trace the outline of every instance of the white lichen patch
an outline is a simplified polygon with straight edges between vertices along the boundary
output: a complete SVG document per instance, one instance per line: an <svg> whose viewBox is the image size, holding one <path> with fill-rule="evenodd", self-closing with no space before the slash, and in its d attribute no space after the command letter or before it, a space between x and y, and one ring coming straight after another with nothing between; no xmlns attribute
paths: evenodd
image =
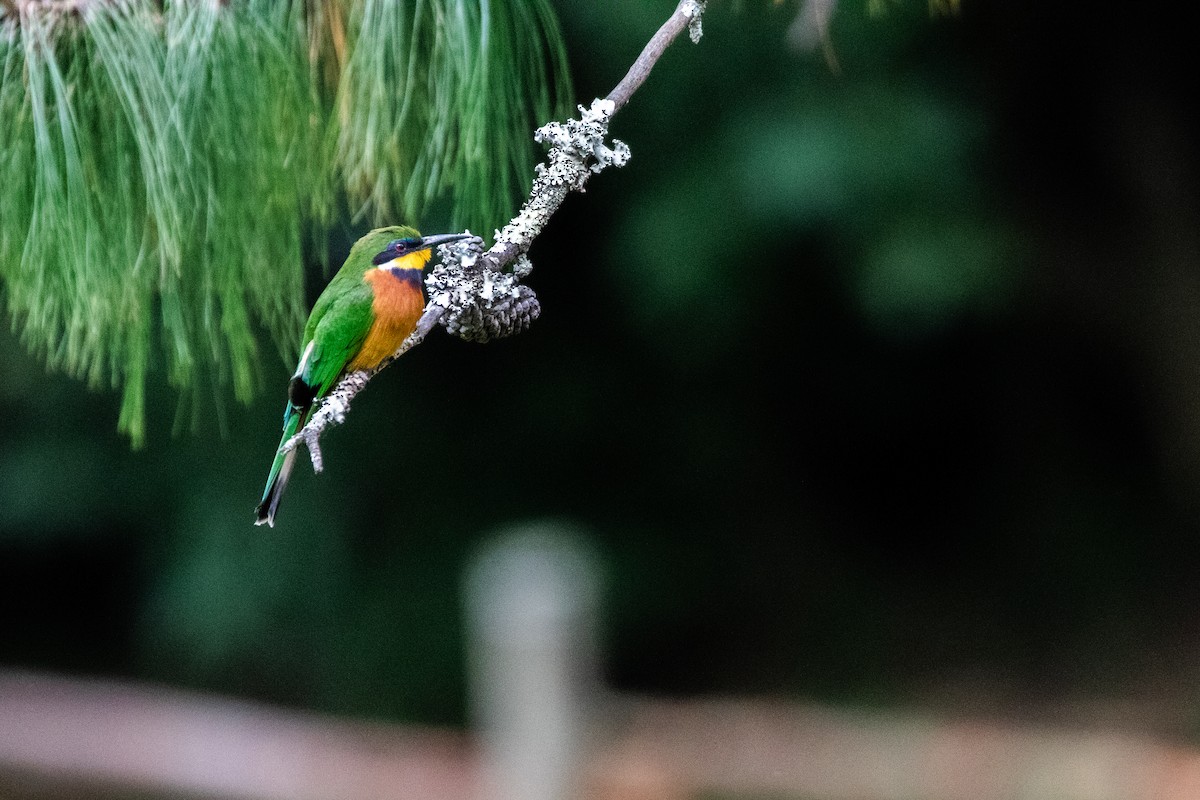
<svg viewBox="0 0 1200 800"><path fill-rule="evenodd" d="M611 145L606 144L609 120L615 109L614 101L596 98L588 109L579 105L580 117L562 122L555 121L538 128L534 136L536 141L551 145L546 161L536 166L536 174L529 198L514 218L494 236L498 247L510 247L520 253L526 251L570 191L583 191L589 176L609 166L624 166L630 158L630 150L625 143L614 139Z"/></svg>
<svg viewBox="0 0 1200 800"><path fill-rule="evenodd" d="M522 256L524 271L520 274L515 270L510 273L499 272L477 261L482 253L482 239L475 237L443 246L440 253L441 260L425 280L430 303L443 309L438 321L449 333L465 340L482 342L524 331L540 313L540 306L532 290L520 284L520 279L530 271L528 259Z"/></svg>
<svg viewBox="0 0 1200 800"><path fill-rule="evenodd" d="M690 0L682 6L682 12L688 17L689 37L694 44L698 44L702 37L702 17L706 4L705 0Z"/></svg>

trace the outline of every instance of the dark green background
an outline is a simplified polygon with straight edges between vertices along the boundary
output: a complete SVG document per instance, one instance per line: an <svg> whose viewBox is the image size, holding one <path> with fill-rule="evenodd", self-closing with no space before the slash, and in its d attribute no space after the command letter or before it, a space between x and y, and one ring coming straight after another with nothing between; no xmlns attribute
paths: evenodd
<svg viewBox="0 0 1200 800"><path fill-rule="evenodd" d="M1198 732L1200 463L1200 290L1195 111L1188 103L1196 50L1183 23L1147 9L964 1L960 17L931 19L923 2L892 3L883 17L843 0L832 34L841 73L786 45L796 4L712 2L702 44L676 43L612 127L634 156L570 199L531 253L544 315L527 334L478 347L437 334L377 379L325 442L326 474L299 470L272 531L249 524L278 434L288 367L264 340L263 398L246 409L218 389L197 433L175 433L176 399L158 375L147 449L133 453L115 432L117 397L44 372L6 333L0 347L0 665L144 679L373 718L457 724L465 718L459 577L474 548L496 529L525 519L563 518L588 530L607 570L604 622L608 682L621 689L672 693L743 692L971 712L1068 715L1094 699L1183 736ZM609 91L674 2L559 3L580 100ZM360 230L346 230L330 251L336 264ZM312 297L325 278L313 267Z"/></svg>

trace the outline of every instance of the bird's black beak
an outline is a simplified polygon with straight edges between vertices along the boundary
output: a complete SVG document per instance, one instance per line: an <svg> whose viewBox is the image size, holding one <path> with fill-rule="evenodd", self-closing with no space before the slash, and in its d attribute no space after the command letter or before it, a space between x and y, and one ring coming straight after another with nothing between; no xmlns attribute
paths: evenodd
<svg viewBox="0 0 1200 800"><path fill-rule="evenodd" d="M465 239L473 238L471 234L462 233L460 234L442 234L425 236L421 237L420 249L432 249L444 244Z"/></svg>

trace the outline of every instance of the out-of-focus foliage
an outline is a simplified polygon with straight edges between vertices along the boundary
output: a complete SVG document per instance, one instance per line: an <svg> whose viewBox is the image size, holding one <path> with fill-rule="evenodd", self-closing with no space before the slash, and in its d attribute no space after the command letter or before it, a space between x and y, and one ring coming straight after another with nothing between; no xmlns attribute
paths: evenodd
<svg viewBox="0 0 1200 800"><path fill-rule="evenodd" d="M841 71L785 45L797 4L712 3L700 45L674 45L612 126L634 157L569 199L531 254L543 315L526 334L476 347L436 334L378 377L323 444L327 470L317 478L300 468L274 530L249 525L277 437L288 370L267 365L277 394L227 417L228 437L157 437L133 454L104 422L119 402L104 392L91 394L0 343L0 662L128 675L365 716L444 722L463 719L459 576L479 540L517 520L558 516L592 531L607 567L607 679L618 689L779 693L867 703L952 705L956 713L1084 714L1115 697L1123 721L1195 737L1196 589L1200 439L1195 143L1190 87L1172 82L1196 56L1184 30L1161 17L1092 10L1088 25L1045 18L1045 3L964 3L958 17L931 19L923 2L898 3L876 18L861 4L842 3L830 33ZM580 96L605 95L675 3L558 3ZM147 407L151 429L171 426L169 392L152 380ZM330 257L342 257L359 229L340 229Z"/></svg>
<svg viewBox="0 0 1200 800"><path fill-rule="evenodd" d="M119 424L137 445L144 441L147 374L156 363L171 385L188 394L193 418L222 396L213 388L231 385L236 398L247 403L259 386L258 327L264 326L288 360L304 318L303 254L323 255L329 224L347 196L359 217L378 224L420 220L431 201L450 202L450 225L487 230L514 212L533 165L532 126L565 107L566 68L557 22L543 0L486 5L451 0L432 2L271 2L240 0L230 3L95 2L74 15L53 4L25 3L20 14L0 10L0 272L8 311L25 344L56 370L124 391Z"/></svg>
<svg viewBox="0 0 1200 800"><path fill-rule="evenodd" d="M338 118L336 163L354 207L380 224L402 218L420 219L430 199L449 197L451 225L487 232L503 225L515 211L514 201L528 191L533 164L529 132L550 116L567 110L566 60L555 15L545 0L485 4L455 0L411 4L383 0L364 0L353 5L348 55L335 106Z"/></svg>
<svg viewBox="0 0 1200 800"><path fill-rule="evenodd" d="M928 0L928 7L931 14L951 15L959 13L961 6L961 0ZM867 0L867 7L870 12L877 15L886 13L890 6L899 0Z"/></svg>

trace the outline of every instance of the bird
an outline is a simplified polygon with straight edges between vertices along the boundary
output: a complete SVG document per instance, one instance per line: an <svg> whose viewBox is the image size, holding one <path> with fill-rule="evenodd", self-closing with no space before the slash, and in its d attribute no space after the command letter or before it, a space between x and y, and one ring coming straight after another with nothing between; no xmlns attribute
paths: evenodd
<svg viewBox="0 0 1200 800"><path fill-rule="evenodd" d="M425 307L424 272L437 246L470 237L470 233L423 236L413 227L398 225L372 229L354 244L346 260L316 301L303 331L298 365L288 384L282 434L260 503L255 510L255 525L267 524L273 528L278 507L294 466L296 449L282 452L282 445L304 427L313 412L315 402L325 396L344 375L360 370L371 370L394 353L415 329Z"/></svg>

